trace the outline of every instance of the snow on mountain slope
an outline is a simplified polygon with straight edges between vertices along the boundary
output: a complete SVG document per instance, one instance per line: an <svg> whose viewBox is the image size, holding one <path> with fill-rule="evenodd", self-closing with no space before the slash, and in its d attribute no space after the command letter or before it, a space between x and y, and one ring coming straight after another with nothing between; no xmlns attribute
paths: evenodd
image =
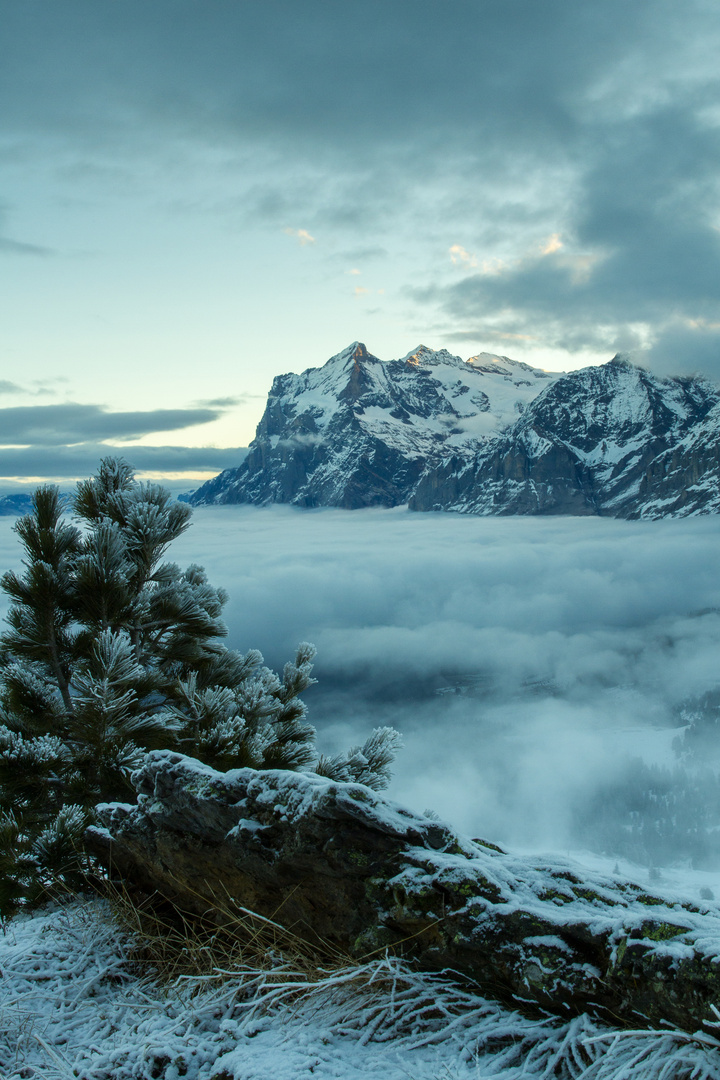
<svg viewBox="0 0 720 1080"><path fill-rule="evenodd" d="M713 406L700 423L675 445L658 456L648 469L648 492L642 510L642 517L685 516L720 512L720 403Z"/></svg>
<svg viewBox="0 0 720 1080"><path fill-rule="evenodd" d="M289 502L306 506L330 505L351 508L367 505L395 505L407 501L426 465L439 463L450 453L470 457L520 415L537 394L557 377L506 358L483 353L466 361L444 350L434 351L422 345L401 359L386 363L369 353L363 344L355 342L318 368L276 377L246 462L205 484L190 499L195 504L230 502Z"/></svg>
<svg viewBox="0 0 720 1080"><path fill-rule="evenodd" d="M514 426L481 449L471 462L456 457L427 469L409 503L418 510L447 509L483 514L570 513L575 514L604 514L621 517L664 516L670 506L676 514L683 512L677 485L685 483L680 474L698 469L697 444L706 444L705 427L713 422L716 433L715 452L709 451L699 472L716 492L720 441L720 391L705 379L679 378L662 379L618 356L607 364L570 373L554 381L528 408ZM656 493L658 474L665 475L675 461L674 478L669 476L663 497ZM682 465L677 454L684 445L686 449ZM702 499L692 504L698 511Z"/></svg>
<svg viewBox="0 0 720 1080"><path fill-rule="evenodd" d="M189 500L196 504L287 502L302 506L390 506L406 503L414 510L449 510L481 514L602 514L621 517L650 517L720 512L720 389L702 378L659 378L620 355L603 365L563 374L544 372L508 358L484 353L464 361L444 350L434 351L422 346L401 359L384 363L356 341L321 367L276 378L246 461L202 486Z"/></svg>

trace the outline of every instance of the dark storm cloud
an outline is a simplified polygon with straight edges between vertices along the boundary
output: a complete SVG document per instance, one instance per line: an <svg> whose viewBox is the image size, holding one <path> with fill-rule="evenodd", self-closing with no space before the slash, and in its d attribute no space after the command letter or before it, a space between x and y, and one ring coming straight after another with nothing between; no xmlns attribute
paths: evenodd
<svg viewBox="0 0 720 1080"><path fill-rule="evenodd" d="M108 412L102 406L74 403L67 404L0 408L0 445L25 444L52 446L108 439L135 439L155 432L180 430L190 426L207 423L217 419L220 414L218 409L161 409L139 412Z"/></svg>
<svg viewBox="0 0 720 1080"><path fill-rule="evenodd" d="M715 367L706 332L692 327L720 320L718 281L720 225L717 55L720 33L718 9L699 0L680 6L668 0L649 5L610 0L584 5L561 0L458 0L332 5L322 1L267 0L262 4L121 1L108 6L82 0L63 5L29 0L3 13L7 47L0 77L5 127L12 140L49 139L80 169L123 152L128 163L172 137L238 155L238 203L215 211L285 225L297 215L314 236L320 227L344 233L343 247L392 247L399 230L421 233L436 245L434 258L446 257L449 243L474 244L481 270L485 251L504 244L516 252L490 273L471 272L451 286L429 259L407 266L415 301L436 306L448 334L475 334L488 341L521 337L567 349L629 347L653 337L658 343L657 364L664 365L663 336L685 326L683 366ZM542 230L560 233L563 247L541 258L537 249Z"/></svg>
<svg viewBox="0 0 720 1080"><path fill-rule="evenodd" d="M87 442L80 445L35 446L26 448L0 448L0 477L6 479L18 477L50 477L57 480L91 475L95 472L101 459L108 456L124 457L136 470L160 473L221 471L225 468L238 466L247 454L247 448L182 447L176 446L114 446L103 443ZM192 481L186 481L187 488L194 486Z"/></svg>
<svg viewBox="0 0 720 1080"><path fill-rule="evenodd" d="M671 325L659 335L653 347L652 354L653 366L661 375L706 373L720 380L720 323L709 324L701 322L694 325Z"/></svg>
<svg viewBox="0 0 720 1080"><path fill-rule="evenodd" d="M705 324L720 315L717 283L720 278L720 232L711 224L711 211L719 209L715 171L720 160L719 131L670 105L653 109L653 115L616 124L606 133L613 155L589 151L572 217L571 244L543 256L539 251L511 265L488 268L448 287L431 286L414 291L420 300L436 299L455 319L477 323L474 333L458 331L456 339L492 332L477 317L490 313L503 334L523 334L571 349L588 345L625 348L634 344L630 324L642 322L658 328L659 337L651 357L667 370L669 343L678 346L673 359L675 370L705 369L720 377L720 350ZM686 320L682 327L673 326L672 320Z"/></svg>
<svg viewBox="0 0 720 1080"><path fill-rule="evenodd" d="M263 5L177 2L97 4L81 0L63 6L31 1L8 10L4 29L14 48L7 50L0 85L8 105L7 120L23 126L30 123L102 138L100 123L118 126L142 113L147 123L177 124L187 130L228 128L265 137L356 143L359 135L372 144L451 129L473 142L481 134L499 127L542 137L561 132L568 126L567 83L583 84L607 65L611 49L625 56L648 28L642 11L619 0L606 0L593 11L558 0L539 5L530 0L496 3L456 0L451 6L428 0L393 4L372 0L358 8L316 0L300 5L288 0L267 0ZM651 27L667 11L662 4L653 10Z"/></svg>
<svg viewBox="0 0 720 1080"><path fill-rule="evenodd" d="M670 2L655 4L651 11L623 0L605 0L595 5L573 5L566 0L491 2L457 0L450 5L428 0L388 3L374 0L357 7L315 0L299 5L292 0L232 5L217 0L144 3L125 0L108 6L80 0L62 6L34 1L11 7L4 20L7 48L0 80L6 128L25 134L29 128L107 148L119 132L134 133L138 140L173 129L214 143L229 135L255 138L263 144L286 149L289 167L308 150L312 159L396 159L402 162L427 155L426 168L443 167L448 150L468 154L467 169L496 168L498 155L512 154L521 165L529 153L551 162L553 155L575 156L589 132L577 107L601 80L612 80L615 69L646 56L655 64L678 54L695 21L713 21L699 5L689 4L679 13Z"/></svg>

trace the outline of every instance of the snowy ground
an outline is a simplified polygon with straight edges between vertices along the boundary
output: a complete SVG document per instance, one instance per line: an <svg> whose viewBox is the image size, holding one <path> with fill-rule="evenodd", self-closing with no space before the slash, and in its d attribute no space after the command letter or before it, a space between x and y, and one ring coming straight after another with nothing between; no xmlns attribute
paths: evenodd
<svg viewBox="0 0 720 1080"><path fill-rule="evenodd" d="M556 1020L527 1020L443 979L410 972L395 961L381 959L364 967L329 973L314 983L288 967L265 973L249 970L162 985L133 971L127 960L128 942L101 901L89 900L11 921L0 938L0 1074L4 1080L148 1080L290 1080L464 1080L563 1077L574 1080L716 1080L720 1070L720 1044L710 1035L692 1038L676 1033L614 1031L580 1016L564 1024Z"/></svg>

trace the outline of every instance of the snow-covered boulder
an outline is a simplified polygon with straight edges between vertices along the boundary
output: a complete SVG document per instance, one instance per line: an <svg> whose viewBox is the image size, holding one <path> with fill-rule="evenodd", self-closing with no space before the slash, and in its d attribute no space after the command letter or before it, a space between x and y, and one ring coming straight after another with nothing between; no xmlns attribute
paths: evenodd
<svg viewBox="0 0 720 1080"><path fill-rule="evenodd" d="M474 981L485 994L523 1007L569 1014L589 1011L631 1024L674 1025L692 1032L718 1020L712 1007L717 1000L720 965L720 913L714 907L702 910L676 898L648 895L638 885L595 875L591 879L573 863L519 858L483 841L462 839L445 824L409 811L359 784L331 782L314 774L244 769L221 773L170 751L155 751L134 777L138 805L110 804L99 808L100 826L89 831L89 845L106 865L143 888L156 890L182 908L220 919L235 904L273 920L313 944L327 945L360 959L389 948L432 970L449 969Z"/></svg>

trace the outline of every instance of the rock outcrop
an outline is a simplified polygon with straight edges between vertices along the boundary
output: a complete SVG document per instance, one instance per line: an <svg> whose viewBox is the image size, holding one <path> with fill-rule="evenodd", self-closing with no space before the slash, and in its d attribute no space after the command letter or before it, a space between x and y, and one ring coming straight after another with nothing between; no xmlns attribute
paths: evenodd
<svg viewBox="0 0 720 1080"><path fill-rule="evenodd" d="M242 769L223 774L170 751L155 751L133 779L139 793L137 806L114 804L99 808L100 825L87 833L89 846L106 865L188 910L218 917L233 901L279 923L312 943L324 942L357 958L388 948L403 954L430 970L449 969L475 982L486 995L527 1008L561 1013L589 1011L634 1025L674 1025L692 1032L718 1020L712 1009L720 990L720 912L646 894L639 886L583 873L573 863L538 861L508 855L488 842L463 840L444 824L413 813L360 785L332 782L312 774Z"/></svg>

